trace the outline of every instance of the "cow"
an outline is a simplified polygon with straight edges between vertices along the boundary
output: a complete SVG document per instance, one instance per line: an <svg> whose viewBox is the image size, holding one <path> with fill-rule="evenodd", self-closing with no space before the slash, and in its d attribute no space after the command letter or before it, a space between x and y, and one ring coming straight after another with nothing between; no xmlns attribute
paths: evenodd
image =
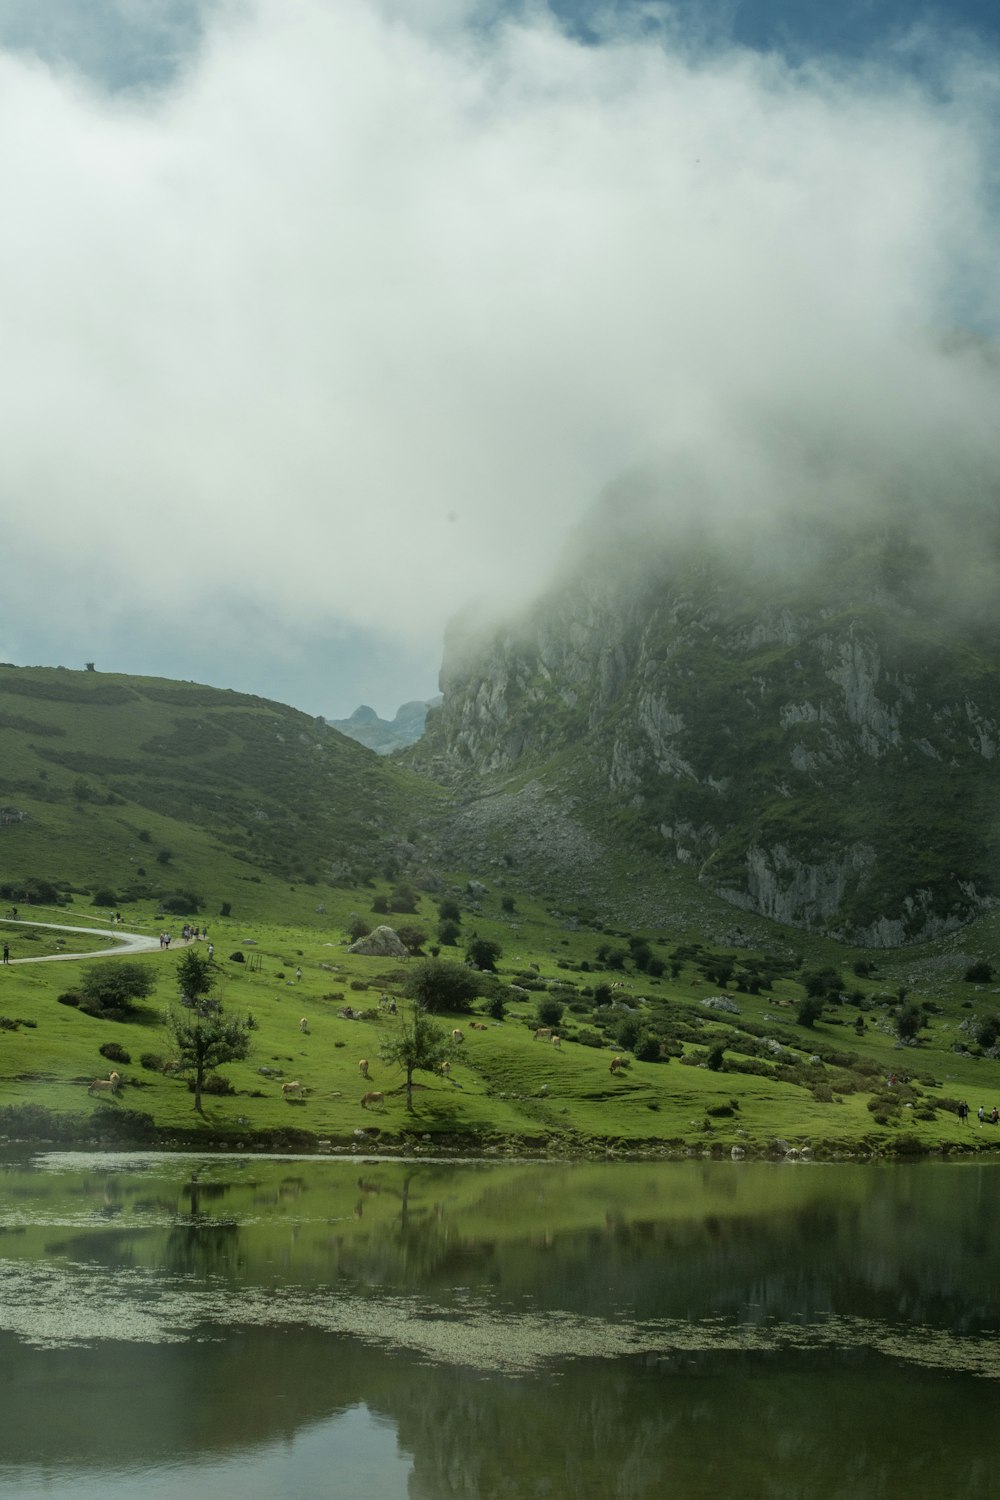
<svg viewBox="0 0 1000 1500"><path fill-rule="evenodd" d="M369 1091L362 1096L360 1103L362 1108L368 1108L376 1104L384 1105L384 1091Z"/></svg>
<svg viewBox="0 0 1000 1500"><path fill-rule="evenodd" d="M609 1069L610 1073L616 1075L624 1069L625 1065L625 1061L622 1056L617 1055L612 1058Z"/></svg>
<svg viewBox="0 0 1000 1500"><path fill-rule="evenodd" d="M450 1072L451 1068L451 1064L449 1060L444 1060L438 1064L438 1070L443 1076L447 1076Z"/></svg>
<svg viewBox="0 0 1000 1500"><path fill-rule="evenodd" d="M309 1029L308 1018L302 1017L299 1022L300 1031L304 1034L309 1034Z"/></svg>
<svg viewBox="0 0 1000 1500"><path fill-rule="evenodd" d="M551 1027L538 1027L534 1033L534 1040L546 1039L550 1039L552 1035Z"/></svg>
<svg viewBox="0 0 1000 1500"><path fill-rule="evenodd" d="M112 1071L108 1079L93 1079L88 1088L88 1096L97 1093L109 1093L112 1097L116 1096L121 1082L120 1074L116 1071Z"/></svg>
<svg viewBox="0 0 1000 1500"><path fill-rule="evenodd" d="M464 1035L460 1028L454 1028L451 1033L452 1042L459 1043L464 1042Z"/></svg>
<svg viewBox="0 0 1000 1500"><path fill-rule="evenodd" d="M358 1064L359 1072L362 1078L369 1079L370 1075L369 1068L369 1063L368 1059L364 1058L359 1060Z"/></svg>
<svg viewBox="0 0 1000 1500"><path fill-rule="evenodd" d="M300 1096L303 1094L303 1087L301 1081L297 1080L296 1081L286 1082L281 1084L281 1091L284 1097L288 1097L293 1095Z"/></svg>
<svg viewBox="0 0 1000 1500"><path fill-rule="evenodd" d="M557 1049L561 1049L561 1037L557 1034L553 1033L550 1040L552 1045Z"/></svg>
<svg viewBox="0 0 1000 1500"><path fill-rule="evenodd" d="M469 1023L469 1029L480 1031L487 1031L488 1027L485 1023L478 1021L473 1021Z"/></svg>

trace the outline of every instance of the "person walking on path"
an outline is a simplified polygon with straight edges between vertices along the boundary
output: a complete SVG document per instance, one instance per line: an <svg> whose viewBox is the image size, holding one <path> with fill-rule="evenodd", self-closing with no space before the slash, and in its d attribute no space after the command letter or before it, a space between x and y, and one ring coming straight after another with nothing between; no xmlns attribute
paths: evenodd
<svg viewBox="0 0 1000 1500"><path fill-rule="evenodd" d="M3 944L3 964L6 965L10 962L10 951L9 944L5 941Z"/></svg>

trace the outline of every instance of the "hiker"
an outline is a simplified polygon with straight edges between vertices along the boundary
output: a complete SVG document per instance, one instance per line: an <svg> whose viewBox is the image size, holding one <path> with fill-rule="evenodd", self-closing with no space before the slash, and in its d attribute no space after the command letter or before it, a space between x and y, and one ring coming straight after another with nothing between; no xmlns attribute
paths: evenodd
<svg viewBox="0 0 1000 1500"><path fill-rule="evenodd" d="M9 959L10 951L8 942L4 942L3 947L3 964L5 965L9 963Z"/></svg>
<svg viewBox="0 0 1000 1500"><path fill-rule="evenodd" d="M985 1112L984 1108L981 1104L978 1109L978 1118L980 1127L981 1129L985 1116Z"/></svg>
<svg viewBox="0 0 1000 1500"><path fill-rule="evenodd" d="M961 1124L967 1123L969 1108L967 1103L963 1100L957 1105L957 1116Z"/></svg>

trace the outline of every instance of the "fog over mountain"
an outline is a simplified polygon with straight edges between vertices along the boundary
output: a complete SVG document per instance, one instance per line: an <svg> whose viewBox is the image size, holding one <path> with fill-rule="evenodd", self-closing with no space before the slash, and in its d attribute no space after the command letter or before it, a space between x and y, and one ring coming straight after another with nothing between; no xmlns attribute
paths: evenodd
<svg viewBox="0 0 1000 1500"><path fill-rule="evenodd" d="M432 696L444 623L471 600L525 601L541 588L594 498L637 470L692 476L656 489L726 529L810 501L856 511L896 490L901 465L946 509L954 454L986 484L996 462L995 380L986 349L997 328L996 144L997 56L991 36L970 41L968 8L870 36L862 50L768 50L759 30L726 28L689 6L553 11L441 0L414 11L387 0L61 5L0 11L0 303L5 329L2 417L8 603L0 627L0 656L204 678L335 713Z"/></svg>

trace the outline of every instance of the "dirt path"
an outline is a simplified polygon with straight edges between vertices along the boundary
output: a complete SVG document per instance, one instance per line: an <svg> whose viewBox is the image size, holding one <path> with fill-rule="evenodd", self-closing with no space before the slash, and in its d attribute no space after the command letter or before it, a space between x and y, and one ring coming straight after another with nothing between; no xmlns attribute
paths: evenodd
<svg viewBox="0 0 1000 1500"><path fill-rule="evenodd" d="M94 958L102 956L143 953L160 950L159 936L122 932L118 929L107 929L7 918L4 925L47 929L69 933L83 933L111 939L111 946L85 952L71 952L14 958L10 958L8 966L19 964ZM171 949L189 946L192 940L174 939L171 943Z"/></svg>

